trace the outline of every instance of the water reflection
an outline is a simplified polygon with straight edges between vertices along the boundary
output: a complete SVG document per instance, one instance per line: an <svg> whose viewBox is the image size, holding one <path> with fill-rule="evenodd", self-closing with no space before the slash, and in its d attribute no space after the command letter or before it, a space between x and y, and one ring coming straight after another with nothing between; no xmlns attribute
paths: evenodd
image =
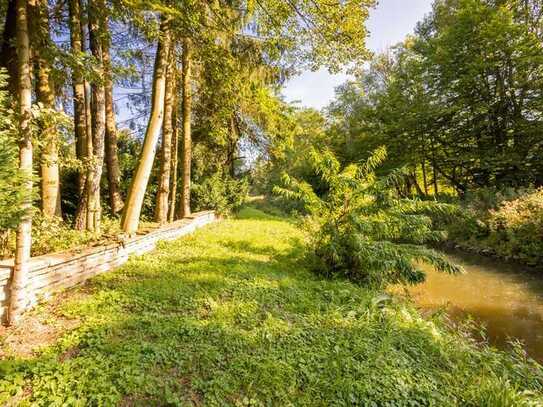
<svg viewBox="0 0 543 407"><path fill-rule="evenodd" d="M464 267L467 273L465 275L453 276L437 272L430 267L424 268L428 275L425 284L408 288L408 292L421 307L433 309L445 306L449 314L454 318L465 318L468 314L486 327L489 340L498 347L505 348L509 337L521 340L530 356L543 362L543 273L537 274L520 266L478 256L461 253L449 253L450 258Z"/></svg>

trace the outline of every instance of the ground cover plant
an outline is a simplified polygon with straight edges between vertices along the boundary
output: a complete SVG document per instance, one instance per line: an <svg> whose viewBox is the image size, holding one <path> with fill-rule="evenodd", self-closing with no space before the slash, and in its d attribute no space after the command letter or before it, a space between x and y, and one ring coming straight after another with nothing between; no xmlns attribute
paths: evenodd
<svg viewBox="0 0 543 407"><path fill-rule="evenodd" d="M358 286L344 280L324 280L310 271L303 257L304 236L295 222L251 208L244 208L237 219L224 220L181 240L161 245L156 252L133 259L120 269L93 279L85 286L66 293L53 314L49 314L43 323L55 325L59 319L77 321L77 328L68 330L39 352L25 357L12 353L0 362L0 405L33 405L357 405L400 406L435 405L490 406L537 405L543 401L543 368L519 354L512 355L477 345L462 333L449 331L437 320L424 320L409 304L385 300L379 291ZM4 355L9 355L10 338L3 338Z"/></svg>

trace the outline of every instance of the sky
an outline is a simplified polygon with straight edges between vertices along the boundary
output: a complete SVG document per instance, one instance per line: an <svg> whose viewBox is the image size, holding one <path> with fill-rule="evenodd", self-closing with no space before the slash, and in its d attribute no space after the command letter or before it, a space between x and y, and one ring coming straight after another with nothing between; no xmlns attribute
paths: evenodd
<svg viewBox="0 0 543 407"><path fill-rule="evenodd" d="M374 52L379 52L403 40L408 34L412 33L418 21L431 11L432 0L379 0L377 7L370 11L370 16L367 25L370 35L367 41L368 48ZM283 90L283 94L288 102L299 102L300 105L320 109L329 104L334 96L334 88L345 82L348 78L346 74L331 75L325 70L320 70L316 72L305 72L289 81Z"/></svg>

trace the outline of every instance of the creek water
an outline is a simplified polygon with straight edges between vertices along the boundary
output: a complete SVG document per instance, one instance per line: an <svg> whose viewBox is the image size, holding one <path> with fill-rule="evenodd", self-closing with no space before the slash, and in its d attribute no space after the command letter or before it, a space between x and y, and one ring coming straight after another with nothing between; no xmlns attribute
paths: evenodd
<svg viewBox="0 0 543 407"><path fill-rule="evenodd" d="M525 350L534 359L543 362L543 273L536 273L528 268L481 256L456 252L448 252L450 259L464 267L466 274L452 275L437 272L431 267L422 266L427 273L426 283L407 289L409 294L422 309L436 309L444 307L452 318L457 321L470 316L485 328L489 342L499 348L507 348L510 339L517 339L523 342Z"/></svg>

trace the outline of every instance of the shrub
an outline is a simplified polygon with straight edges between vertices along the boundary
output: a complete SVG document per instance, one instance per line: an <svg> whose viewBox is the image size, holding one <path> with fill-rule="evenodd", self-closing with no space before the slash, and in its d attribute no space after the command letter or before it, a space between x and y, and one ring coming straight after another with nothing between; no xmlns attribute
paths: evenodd
<svg viewBox="0 0 543 407"><path fill-rule="evenodd" d="M214 210L221 215L227 215L236 210L244 203L248 195L249 185L245 178L237 180L218 172L205 179L201 183L192 185L192 192L191 196L195 210Z"/></svg>
<svg viewBox="0 0 543 407"><path fill-rule="evenodd" d="M101 244L116 237L121 231L118 219L103 217L101 223L101 228L100 232L93 232L76 230L68 223L59 217L53 217L45 216L39 211L33 212L32 227L32 241L31 256L37 256L72 249L81 248ZM4 258L13 257L15 253L15 233L9 233L5 241ZM142 222L142 227L148 225Z"/></svg>
<svg viewBox="0 0 543 407"><path fill-rule="evenodd" d="M508 257L517 258L529 264L537 264L542 262L543 244L543 187L532 192L510 201L503 201L496 210L490 210L488 219L489 235L487 240L492 246L497 248L499 253Z"/></svg>
<svg viewBox="0 0 543 407"><path fill-rule="evenodd" d="M33 234L32 255L35 256L96 244L120 233L119 221L116 219L102 217L100 232L95 232L81 231L73 229L70 224L64 222L62 218L44 216L39 211L33 217Z"/></svg>
<svg viewBox="0 0 543 407"><path fill-rule="evenodd" d="M543 265L543 188L531 189L495 191L488 190L478 191L470 195L462 205L464 210L464 216L461 222L457 222L446 225L449 232L449 238L467 249L479 251L485 253L489 252L505 258L517 260L529 265Z"/></svg>
<svg viewBox="0 0 543 407"><path fill-rule="evenodd" d="M417 265L418 261L430 263L439 270L453 273L459 271L458 267L448 262L444 256L424 246L424 243L439 241L445 236L442 232L434 230L431 215L451 215L456 209L451 205L398 197L394 189L395 184L404 173L401 169L382 179L376 177L375 170L386 158L386 149L380 148L362 165L351 164L342 169L336 157L329 151L320 152L313 150L310 155L311 164L327 186L327 192L322 198L317 195L310 184L291 178L286 174L282 177L286 188L276 187L275 192L284 197L301 201L309 214L306 224L310 232L310 242L318 271L328 276L344 276L356 282L380 287L393 283L418 283L424 280L425 274Z"/></svg>

